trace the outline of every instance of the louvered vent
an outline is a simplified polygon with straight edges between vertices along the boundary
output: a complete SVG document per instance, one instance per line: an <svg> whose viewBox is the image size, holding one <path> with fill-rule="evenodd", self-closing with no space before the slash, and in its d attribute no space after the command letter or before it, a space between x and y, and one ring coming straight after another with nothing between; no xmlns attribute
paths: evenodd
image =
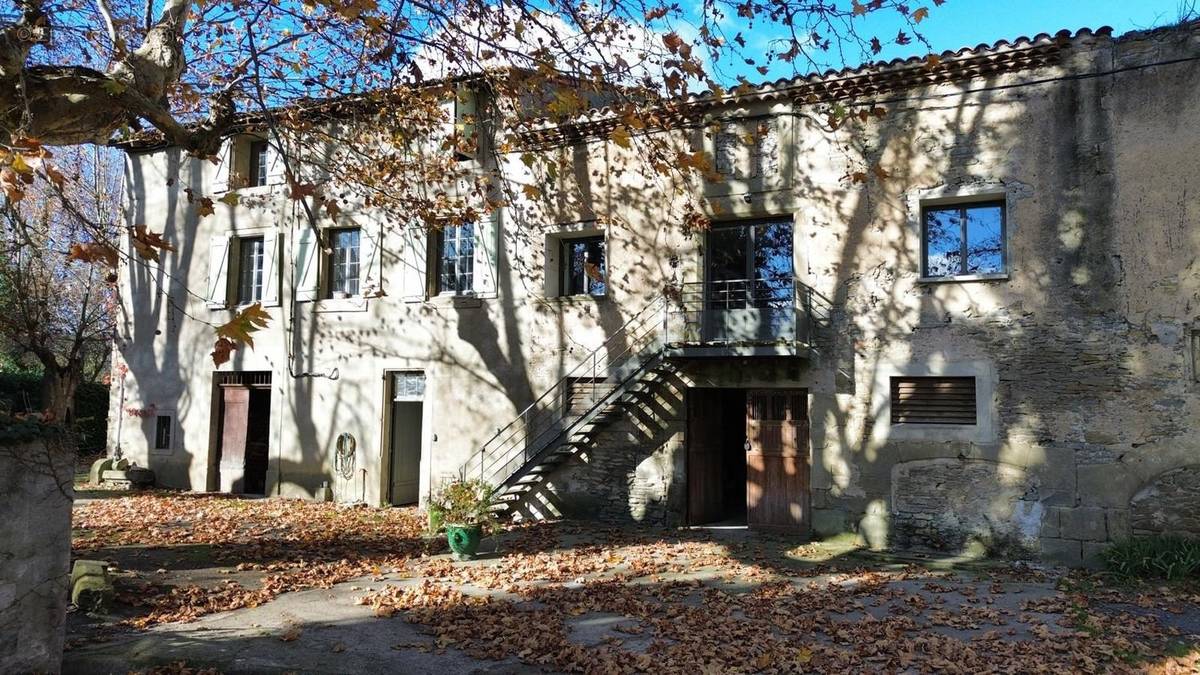
<svg viewBox="0 0 1200 675"><path fill-rule="evenodd" d="M974 377L892 377L891 382L891 423L896 424L976 425L976 382Z"/></svg>

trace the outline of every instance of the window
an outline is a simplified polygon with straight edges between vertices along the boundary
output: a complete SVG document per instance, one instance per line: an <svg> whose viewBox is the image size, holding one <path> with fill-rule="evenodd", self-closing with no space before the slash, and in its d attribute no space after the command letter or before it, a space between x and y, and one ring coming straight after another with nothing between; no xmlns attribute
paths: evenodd
<svg viewBox="0 0 1200 675"><path fill-rule="evenodd" d="M1200 383L1200 327L1190 329L1190 345L1191 359L1193 382Z"/></svg>
<svg viewBox="0 0 1200 675"><path fill-rule="evenodd" d="M715 224L708 234L706 255L707 265L706 293L708 309L775 308L791 307L794 301L793 226L791 219L781 219L760 222Z"/></svg>
<svg viewBox="0 0 1200 675"><path fill-rule="evenodd" d="M360 228L343 228L329 231L330 247L329 262L330 280L328 289L330 297L337 298L357 296L360 291Z"/></svg>
<svg viewBox="0 0 1200 675"><path fill-rule="evenodd" d="M393 374L393 397L395 401L416 400L423 399L425 391L425 376L423 371L402 371Z"/></svg>
<svg viewBox="0 0 1200 675"><path fill-rule="evenodd" d="M473 291L474 227L472 223L464 223L460 225L445 225L438 234L437 276L438 282L438 292L444 294L467 294Z"/></svg>
<svg viewBox="0 0 1200 675"><path fill-rule="evenodd" d="M249 164L248 179L250 187L263 186L267 184L268 161L268 143L264 140L258 140L249 142Z"/></svg>
<svg viewBox="0 0 1200 675"><path fill-rule="evenodd" d="M1003 201L988 201L953 205L925 207L922 212L922 276L928 278L949 278L965 276L1003 275L1007 268L1005 237L1005 205Z"/></svg>
<svg viewBox="0 0 1200 675"><path fill-rule="evenodd" d="M236 293L236 300L238 304L250 304L263 301L264 238L260 237L237 238L237 257L238 273Z"/></svg>
<svg viewBox="0 0 1200 675"><path fill-rule="evenodd" d="M166 450L171 449L173 418L168 415L157 415L156 419L154 445L154 449L159 450Z"/></svg>
<svg viewBox="0 0 1200 675"><path fill-rule="evenodd" d="M562 276L562 296L582 295L603 296L607 289L606 279L607 274L604 236L594 236L592 237L568 239L562 242L561 272Z"/></svg>
<svg viewBox="0 0 1200 675"><path fill-rule="evenodd" d="M891 423L896 424L976 425L976 377L891 377Z"/></svg>

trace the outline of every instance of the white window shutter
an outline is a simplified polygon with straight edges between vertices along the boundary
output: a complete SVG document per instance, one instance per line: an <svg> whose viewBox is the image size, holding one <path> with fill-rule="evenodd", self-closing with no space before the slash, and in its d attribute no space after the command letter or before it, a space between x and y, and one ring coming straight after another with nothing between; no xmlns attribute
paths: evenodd
<svg viewBox="0 0 1200 675"><path fill-rule="evenodd" d="M476 124L477 120L477 101L475 92L466 87L458 88L454 119L455 127L456 141L472 148L467 154L477 156Z"/></svg>
<svg viewBox="0 0 1200 675"><path fill-rule="evenodd" d="M278 137L273 136L268 139L267 156L267 185L279 185L285 183L285 164L283 160L282 153L285 149L276 144L282 142Z"/></svg>
<svg viewBox="0 0 1200 675"><path fill-rule="evenodd" d="M230 239L227 234L212 236L210 240L208 290L206 297L208 308L224 308L227 304Z"/></svg>
<svg viewBox="0 0 1200 675"><path fill-rule="evenodd" d="M475 229L476 237L474 248L474 290L476 294L484 295L497 293L498 254L501 225L501 210L496 210L479 222Z"/></svg>
<svg viewBox="0 0 1200 675"><path fill-rule="evenodd" d="M417 224L404 227L403 232L402 282L403 296L406 301L424 301L427 296L429 263L427 259L428 245L428 234L423 225Z"/></svg>
<svg viewBox="0 0 1200 675"><path fill-rule="evenodd" d="M273 230L264 234L263 265L263 276L262 305L267 306L278 306L280 302L279 286L280 270L280 257L279 253L282 249L282 234Z"/></svg>
<svg viewBox="0 0 1200 675"><path fill-rule="evenodd" d="M296 253L294 259L295 268L294 281L296 285L295 295L296 301L313 301L317 299L318 293L318 272L320 265L320 246L316 235L310 227L304 225L296 239Z"/></svg>
<svg viewBox="0 0 1200 675"><path fill-rule="evenodd" d="M445 151L442 146L453 138L457 120L457 99L452 95L438 104L442 111L443 121L442 126L432 131L430 139L432 145L431 152L436 153Z"/></svg>
<svg viewBox="0 0 1200 675"><path fill-rule="evenodd" d="M371 224L361 228L360 251L361 268L360 273L360 286L361 294L365 297L375 297L382 288L382 267L381 262L383 246L383 229L381 225Z"/></svg>
<svg viewBox="0 0 1200 675"><path fill-rule="evenodd" d="M224 192L230 189L229 185L234 156L233 148L235 142L233 138L227 138L222 142L217 155L218 161L214 175L213 186L212 188L213 192Z"/></svg>

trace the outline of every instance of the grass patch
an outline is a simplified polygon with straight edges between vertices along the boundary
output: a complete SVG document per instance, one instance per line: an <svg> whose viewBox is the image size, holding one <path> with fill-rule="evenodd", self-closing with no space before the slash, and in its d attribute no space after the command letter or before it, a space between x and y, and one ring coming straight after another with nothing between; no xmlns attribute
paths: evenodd
<svg viewBox="0 0 1200 675"><path fill-rule="evenodd" d="M1179 581L1196 578L1200 573L1200 541L1176 536L1156 536L1130 539L1113 545L1101 554L1101 559L1109 572L1121 579L1164 579L1170 581Z"/></svg>

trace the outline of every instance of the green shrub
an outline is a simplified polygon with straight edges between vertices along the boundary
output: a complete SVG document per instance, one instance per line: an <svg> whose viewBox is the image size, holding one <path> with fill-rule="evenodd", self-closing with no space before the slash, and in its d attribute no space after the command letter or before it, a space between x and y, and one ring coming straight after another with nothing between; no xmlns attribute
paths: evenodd
<svg viewBox="0 0 1200 675"><path fill-rule="evenodd" d="M1200 541L1176 536L1165 535L1161 536L1133 538L1113 545L1100 554L1106 568L1115 575L1122 578L1164 579L1174 581L1197 577L1200 573Z"/></svg>
<svg viewBox="0 0 1200 675"><path fill-rule="evenodd" d="M491 509L494 503L495 488L482 480L474 479L465 480L458 479L443 484L433 491L428 498L426 506L431 516L431 527L435 526L434 519L441 521L435 525L483 525L486 529L494 524L494 515Z"/></svg>

